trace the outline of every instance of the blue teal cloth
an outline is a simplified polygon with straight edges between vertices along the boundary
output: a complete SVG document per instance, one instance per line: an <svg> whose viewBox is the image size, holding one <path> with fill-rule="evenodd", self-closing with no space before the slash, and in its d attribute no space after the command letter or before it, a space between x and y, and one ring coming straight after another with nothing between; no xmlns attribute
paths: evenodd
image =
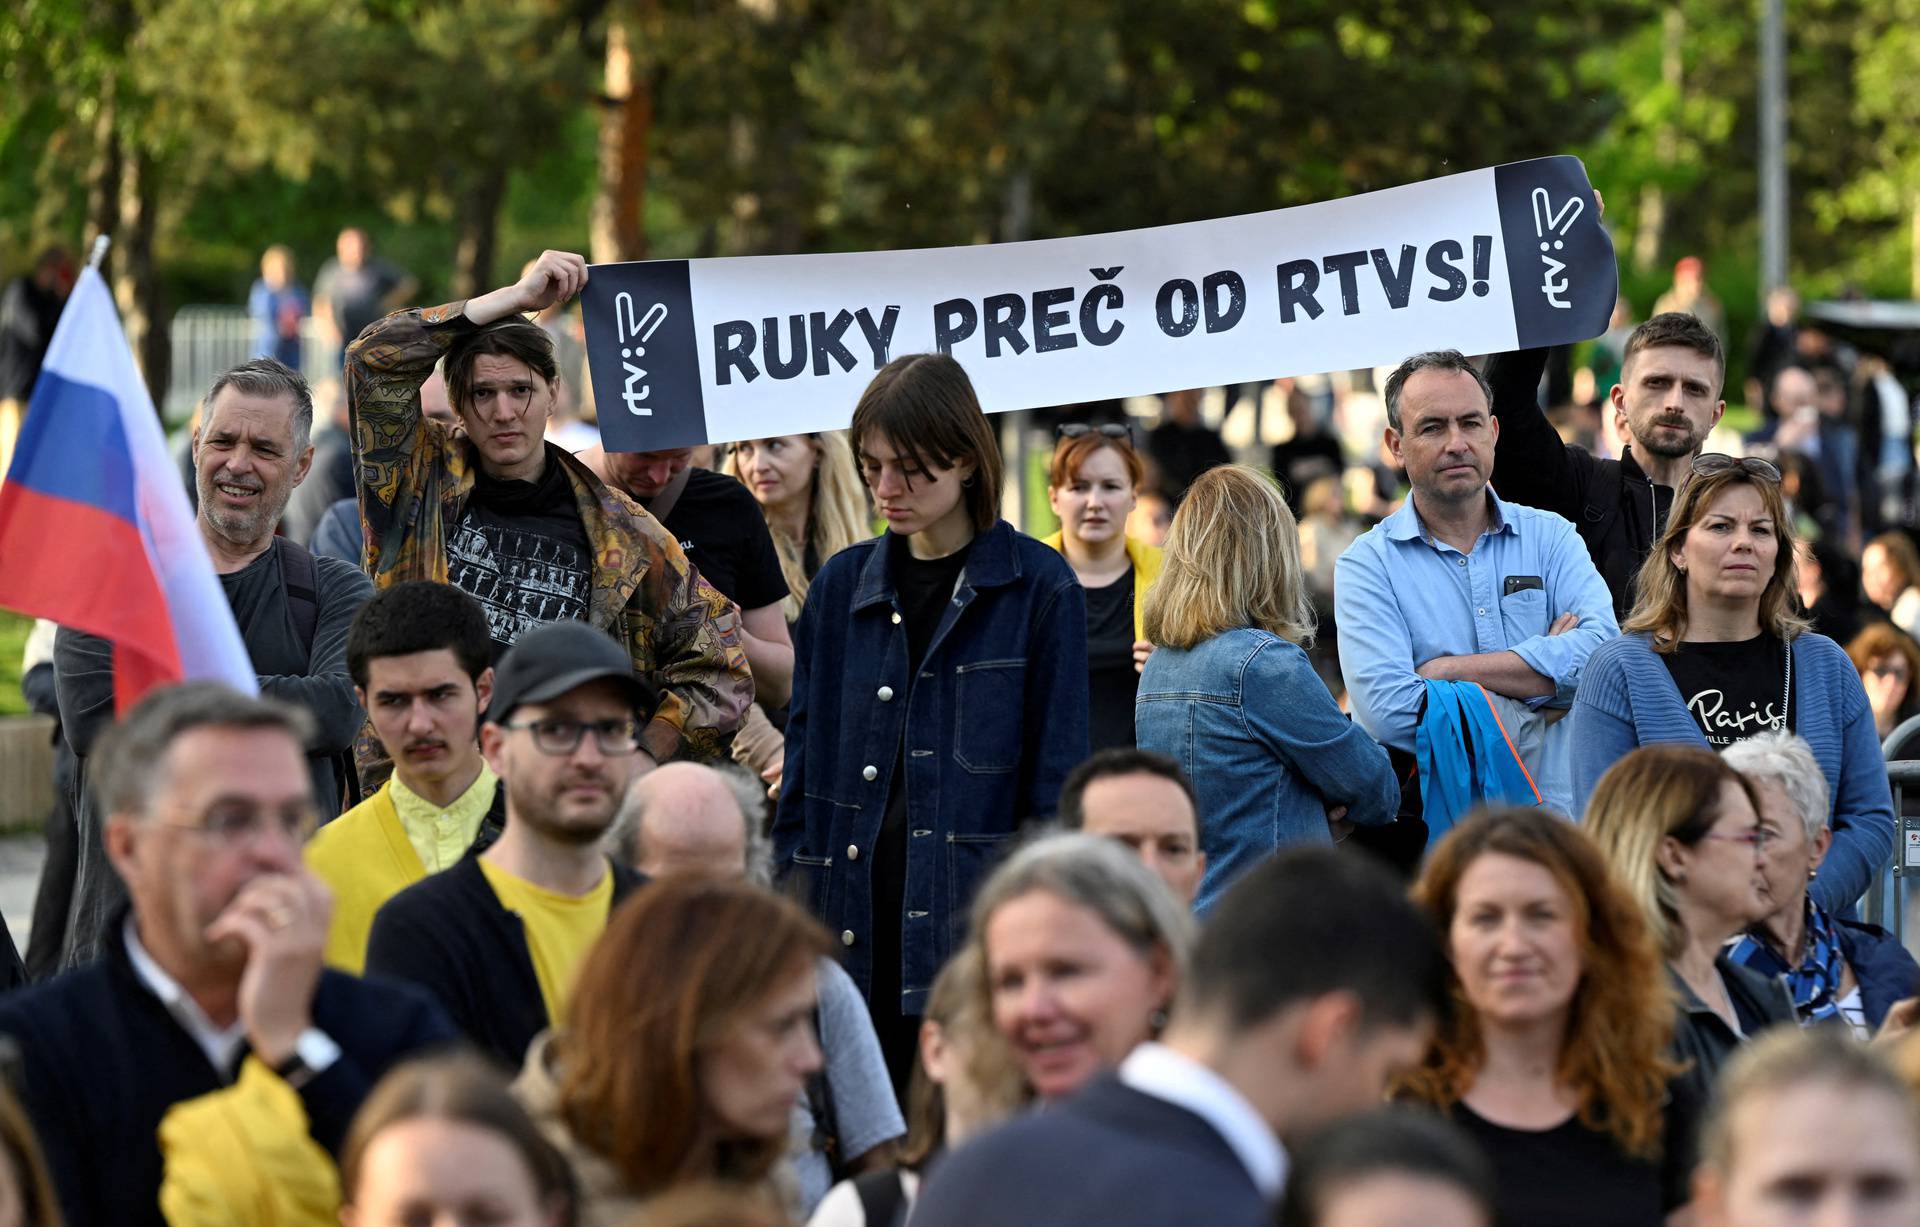
<svg viewBox="0 0 1920 1227"><path fill-rule="evenodd" d="M1890 788L1872 711L1854 665L1836 642L1809 631L1792 642L1794 728L1808 743L1826 779L1832 801L1833 844L1810 889L1814 901L1829 912L1844 918L1886 864L1894 851L1895 829ZM1631 750L1650 743L1708 746L1671 676L1644 633L1623 636L1597 650L1589 660L1571 717L1561 723L1572 726L1572 776L1578 816L1604 772Z"/></svg>
<svg viewBox="0 0 1920 1227"><path fill-rule="evenodd" d="M1207 867L1195 902L1203 915L1235 879L1288 843L1331 842L1325 814L1333 807L1347 806L1347 819L1361 826L1392 822L1399 804L1399 787L1387 753L1342 713L1301 647L1266 631L1242 627L1216 636L1188 649L1160 647L1149 656L1138 687L1135 710L1137 745L1175 758L1194 784Z"/></svg>
<svg viewBox="0 0 1920 1227"><path fill-rule="evenodd" d="M1337 561L1334 596L1340 661L1356 720L1381 744L1414 754L1425 689L1417 668L1436 657L1513 651L1530 667L1555 683L1555 696L1532 704L1566 706L1572 700L1588 655L1618 634L1611 595L1572 525L1556 514L1502 501L1489 489L1491 524L1468 555L1426 535L1412 499L1356 541ZM1565 777L1537 780L1550 805L1570 812L1571 788ZM1547 732L1548 760L1563 756L1566 720ZM1562 636L1547 635L1554 618L1567 611L1578 615L1580 625ZM1542 586L1506 594L1505 581L1522 576L1538 577Z"/></svg>
<svg viewBox="0 0 1920 1227"><path fill-rule="evenodd" d="M1543 799L1516 744L1517 731L1505 728L1483 688L1474 682L1426 681L1427 705L1417 732L1416 753L1422 799L1422 816L1428 828L1429 849L1474 808L1484 804L1539 805Z"/></svg>

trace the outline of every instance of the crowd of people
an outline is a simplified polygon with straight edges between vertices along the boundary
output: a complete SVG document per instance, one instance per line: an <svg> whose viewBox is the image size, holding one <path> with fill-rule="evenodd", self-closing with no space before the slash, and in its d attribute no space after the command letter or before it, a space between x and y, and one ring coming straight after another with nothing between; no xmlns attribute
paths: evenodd
<svg viewBox="0 0 1920 1227"><path fill-rule="evenodd" d="M114 645L61 627L28 680L59 719L63 790L27 953L0 1005L10 1095L0 1095L0 1225L487 1223L565 1225L1319 1224L1328 1227L1913 1224L1920 1209L1920 964L1859 907L1894 855L1897 825L1882 745L1920 705L1920 559L1905 532L1913 431L1855 447L1856 403L1778 404L1751 439L1718 451L1727 356L1700 289L1620 336L1607 401L1618 445L1547 413L1553 354L1415 353L1379 382L1380 453L1354 470L1329 406L1286 381L1287 435L1266 465L1240 463L1184 391L1149 435L1102 412L1064 415L1046 478L1059 532L1037 540L1002 518L1007 466L963 366L941 353L895 357L867 385L845 431L622 454L581 435L563 311L590 275L579 255L547 251L509 285L448 306L404 308L415 287L350 231L317 299L341 332L345 415L330 433L283 326L310 308L283 252L263 263L261 356L219 376L201 406L188 452L199 529L259 678L258 697L206 680L156 688L116 721ZM1873 389L1883 422L1898 418L1869 358L1836 375L1788 312L1754 364L1772 388ZM315 459L332 432L347 478Z"/></svg>

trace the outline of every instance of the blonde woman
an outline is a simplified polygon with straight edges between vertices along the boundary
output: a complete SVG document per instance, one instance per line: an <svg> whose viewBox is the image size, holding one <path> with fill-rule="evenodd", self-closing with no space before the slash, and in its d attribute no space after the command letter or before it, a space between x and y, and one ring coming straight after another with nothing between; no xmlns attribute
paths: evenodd
<svg viewBox="0 0 1920 1227"><path fill-rule="evenodd" d="M1660 539L1638 573L1636 603L1618 638L1596 648L1584 666L1571 718L1570 761L1576 807L1584 806L1604 773L1635 747L1659 744L1691 745L1717 751L1770 730L1796 732L1806 740L1827 782L1833 843L1812 887L1813 899L1831 912L1844 913L1867 889L1890 857L1895 842L1892 802L1874 716L1857 670L1838 644L1810 630L1794 608L1792 528L1782 499L1778 469L1764 460L1703 453L1692 460L1692 477L1677 496Z"/></svg>
<svg viewBox="0 0 1920 1227"><path fill-rule="evenodd" d="M874 536L867 500L845 431L743 440L733 445L725 461L724 471L740 480L754 496L773 536L789 594L784 604L788 624L797 622L811 581L828 558L857 541Z"/></svg>
<svg viewBox="0 0 1920 1227"><path fill-rule="evenodd" d="M1315 629L1301 569L1295 519L1275 485L1256 470L1237 465L1211 469L1195 481L1175 516L1166 544L1163 574L1145 598L1144 634L1155 647L1144 668L1135 709L1138 745L1176 758L1196 787L1207 868L1195 906L1202 915L1236 877L1286 843L1331 841L1353 824L1380 825L1393 820L1400 794L1386 752L1340 711L1306 656Z"/></svg>

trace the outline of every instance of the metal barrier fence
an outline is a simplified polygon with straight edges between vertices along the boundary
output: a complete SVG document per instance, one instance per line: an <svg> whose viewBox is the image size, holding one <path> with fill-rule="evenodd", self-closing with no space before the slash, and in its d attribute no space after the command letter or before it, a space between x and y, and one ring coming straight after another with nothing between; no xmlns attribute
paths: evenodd
<svg viewBox="0 0 1920 1227"><path fill-rule="evenodd" d="M254 324L244 307L208 305L185 306L176 312L169 324L172 352L170 379L160 411L165 422L172 427L184 423L215 378L222 372L254 356ZM321 340L312 318L302 321L302 369L312 381L331 359L329 347Z"/></svg>
<svg viewBox="0 0 1920 1227"><path fill-rule="evenodd" d="M1886 737L1882 746L1891 791L1896 830L1895 845L1888 866L1865 897L1861 915L1868 923L1880 925L1905 945L1908 880L1920 875L1920 804L1908 805L1909 796L1920 799L1920 759L1913 756L1920 751L1920 715L1903 722Z"/></svg>

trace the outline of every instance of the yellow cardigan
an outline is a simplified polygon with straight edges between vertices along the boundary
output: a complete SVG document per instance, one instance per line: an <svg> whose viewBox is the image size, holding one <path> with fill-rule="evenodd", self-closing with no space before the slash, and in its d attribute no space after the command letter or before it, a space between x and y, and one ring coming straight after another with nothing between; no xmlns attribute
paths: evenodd
<svg viewBox="0 0 1920 1227"><path fill-rule="evenodd" d="M335 899L325 954L326 965L354 975L363 974L368 942L375 913L392 896L428 875L401 822L391 796L391 780L359 805L321 828L303 850L306 866L327 884Z"/></svg>
<svg viewBox="0 0 1920 1227"><path fill-rule="evenodd" d="M1128 537L1125 541L1125 549L1132 564L1134 581L1134 625L1136 641L1144 640L1143 618L1144 598L1147 591L1158 579L1163 567L1163 550ZM1064 555L1063 529L1043 538L1043 543Z"/></svg>

